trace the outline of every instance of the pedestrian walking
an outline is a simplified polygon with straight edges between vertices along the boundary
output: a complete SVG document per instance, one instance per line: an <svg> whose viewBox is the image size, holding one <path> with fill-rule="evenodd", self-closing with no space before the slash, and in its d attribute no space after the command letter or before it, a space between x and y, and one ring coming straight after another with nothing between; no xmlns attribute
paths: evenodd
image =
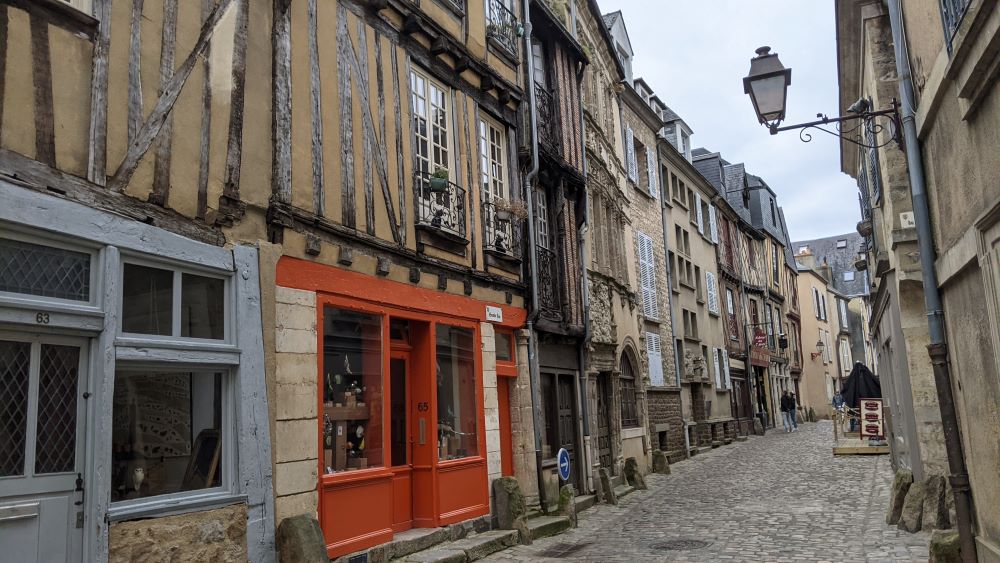
<svg viewBox="0 0 1000 563"><path fill-rule="evenodd" d="M792 432L793 428L792 420L792 416L790 412L791 406L791 399L787 390L782 392L779 404L780 410L782 414L783 425L786 432Z"/></svg>
<svg viewBox="0 0 1000 563"><path fill-rule="evenodd" d="M795 393L791 392L789 395L789 403L790 409L789 409L792 425L792 432L797 431L797 409L798 407Z"/></svg>

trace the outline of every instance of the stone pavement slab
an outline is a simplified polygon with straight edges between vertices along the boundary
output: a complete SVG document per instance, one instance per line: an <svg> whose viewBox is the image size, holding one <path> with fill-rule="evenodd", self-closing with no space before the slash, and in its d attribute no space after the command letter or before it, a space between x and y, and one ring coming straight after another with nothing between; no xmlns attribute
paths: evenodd
<svg viewBox="0 0 1000 563"><path fill-rule="evenodd" d="M550 538L538 540L529 546L517 546L489 557L483 561L576 561L580 562L645 561L683 562L738 561L814 562L819 561L926 561L928 557L928 533L910 534L885 524L892 474L888 456L832 456L832 423L822 422L801 424L798 432L769 431L766 436L708 451L672 466L672 475L647 475L648 491L635 491L616 506L601 504L580 514L579 527Z"/></svg>

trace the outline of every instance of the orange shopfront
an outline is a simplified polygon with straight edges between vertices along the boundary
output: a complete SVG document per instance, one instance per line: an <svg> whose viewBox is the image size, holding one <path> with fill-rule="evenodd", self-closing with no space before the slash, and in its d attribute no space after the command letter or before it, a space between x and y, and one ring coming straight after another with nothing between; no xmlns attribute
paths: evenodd
<svg viewBox="0 0 1000 563"><path fill-rule="evenodd" d="M390 541L394 533L413 528L442 526L489 514L489 496L485 423L481 323L486 322L486 306L501 308L504 322L496 324L499 333L523 325L525 310L426 289L311 262L285 257L279 262L277 280L279 286L316 292L318 346L319 424L319 518L331 558ZM501 440L509 455L509 418L502 416Z"/></svg>

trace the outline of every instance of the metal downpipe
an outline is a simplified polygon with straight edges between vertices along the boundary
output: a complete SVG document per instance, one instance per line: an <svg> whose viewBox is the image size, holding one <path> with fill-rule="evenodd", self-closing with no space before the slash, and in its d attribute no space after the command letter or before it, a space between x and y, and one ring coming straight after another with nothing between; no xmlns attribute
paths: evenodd
<svg viewBox="0 0 1000 563"><path fill-rule="evenodd" d="M541 421L540 412L541 406L537 335L533 324L538 313L537 264L535 233L534 194L533 184L539 169L537 126L537 105L533 77L534 73L533 58L531 54L531 44L532 26L530 18L530 0L523 0L525 66L525 86L528 91L529 107L530 139L531 167L524 177L525 198L528 215L528 230L531 306L526 325L529 334L528 345L529 381L531 398L536 470L539 504L542 511L547 512L542 464L541 441Z"/></svg>
<svg viewBox="0 0 1000 563"><path fill-rule="evenodd" d="M938 397L950 473L949 480L953 490L962 557L965 563L977 562L976 545L972 529L971 491L960 434L952 387L947 344L944 337L943 309L935 267L936 255L931 227L922 156L915 124L912 78L908 57L905 51L905 38L902 33L901 6L899 0L887 0L901 100L901 116L907 165L910 179L911 195L920 256L925 308L927 314L930 343L927 347L932 365Z"/></svg>
<svg viewBox="0 0 1000 563"><path fill-rule="evenodd" d="M583 485L587 491L591 490L592 473L586 470L590 466L590 427L588 389L588 378L585 366L585 354L590 338L589 311L589 280L586 259L586 236L589 231L589 194L587 186L588 172L586 153L586 133L585 133L583 104L579 103L580 141L584 156L583 161L582 220L578 233L578 253L581 271L581 281L580 285L584 326L584 333L578 347L579 379L579 405L582 421L580 430L583 462L578 461L585 470L584 481ZM581 85L586 66L581 66L577 74L577 83ZM574 37L576 34L575 1L573 18Z"/></svg>

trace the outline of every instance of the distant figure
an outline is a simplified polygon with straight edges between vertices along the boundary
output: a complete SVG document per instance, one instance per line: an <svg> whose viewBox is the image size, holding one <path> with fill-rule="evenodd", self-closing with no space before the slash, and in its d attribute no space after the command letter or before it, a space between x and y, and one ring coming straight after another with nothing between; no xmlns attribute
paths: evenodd
<svg viewBox="0 0 1000 563"><path fill-rule="evenodd" d="M791 392L789 395L790 402L789 405L790 406L789 410L791 418L792 426L793 426L792 431L797 431L797 402L795 393Z"/></svg>
<svg viewBox="0 0 1000 563"><path fill-rule="evenodd" d="M793 432L793 427L791 409L792 401L788 391L783 391L779 404L782 415L783 424L786 432Z"/></svg>
<svg viewBox="0 0 1000 563"><path fill-rule="evenodd" d="M842 411L845 403L845 399L843 397L839 389L834 396L832 402L832 404L837 411Z"/></svg>

